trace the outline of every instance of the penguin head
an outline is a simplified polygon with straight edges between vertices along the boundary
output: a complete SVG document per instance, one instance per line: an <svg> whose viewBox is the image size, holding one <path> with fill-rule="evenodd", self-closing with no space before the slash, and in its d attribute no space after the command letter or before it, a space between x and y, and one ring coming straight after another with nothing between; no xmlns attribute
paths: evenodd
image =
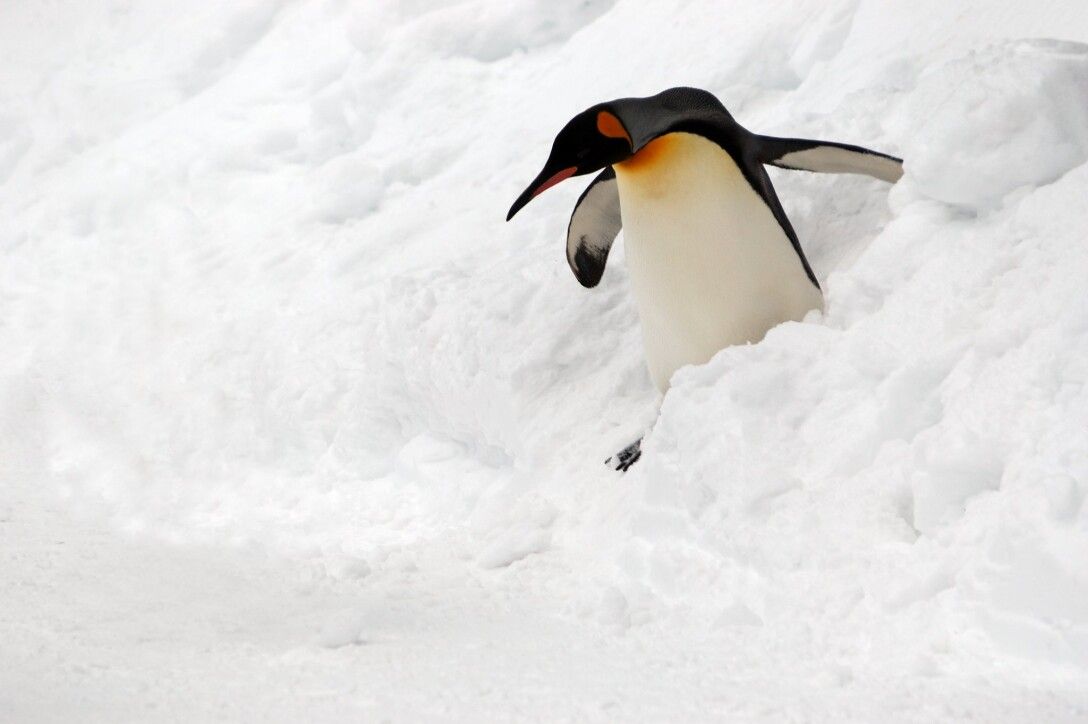
<svg viewBox="0 0 1088 724"><path fill-rule="evenodd" d="M630 134L621 120L605 103L590 108L571 119L556 136L549 157L542 170L514 202L508 213L507 222L533 198L549 188L568 178L595 172L629 157L634 151Z"/></svg>

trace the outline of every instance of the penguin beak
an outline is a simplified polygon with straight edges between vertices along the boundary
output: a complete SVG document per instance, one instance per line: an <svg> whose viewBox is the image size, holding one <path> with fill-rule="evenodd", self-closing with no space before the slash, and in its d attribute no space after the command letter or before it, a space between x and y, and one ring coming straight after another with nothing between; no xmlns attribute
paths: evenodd
<svg viewBox="0 0 1088 724"><path fill-rule="evenodd" d="M537 177L519 196L511 207L506 218L507 222L522 208L536 196L551 187L576 174L579 170L575 165L553 173L546 167Z"/></svg>

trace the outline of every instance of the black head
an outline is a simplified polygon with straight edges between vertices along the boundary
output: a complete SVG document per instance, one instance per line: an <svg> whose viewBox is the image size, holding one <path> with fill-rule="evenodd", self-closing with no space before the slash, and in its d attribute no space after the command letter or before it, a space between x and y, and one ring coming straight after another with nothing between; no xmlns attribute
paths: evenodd
<svg viewBox="0 0 1088 724"><path fill-rule="evenodd" d="M510 208L507 218L509 220L536 195L570 177L596 172L630 156L634 150L631 135L617 115L608 108L607 104L601 104L586 110L569 121L555 138L548 160L541 171Z"/></svg>

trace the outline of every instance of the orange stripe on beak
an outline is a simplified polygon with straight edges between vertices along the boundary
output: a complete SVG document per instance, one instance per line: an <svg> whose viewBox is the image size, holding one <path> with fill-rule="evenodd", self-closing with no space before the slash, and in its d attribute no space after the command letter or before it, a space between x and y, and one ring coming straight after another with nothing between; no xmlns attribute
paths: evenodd
<svg viewBox="0 0 1088 724"><path fill-rule="evenodd" d="M536 188L533 194L533 198L549 188L574 175L577 171L577 167L569 167L560 171Z"/></svg>

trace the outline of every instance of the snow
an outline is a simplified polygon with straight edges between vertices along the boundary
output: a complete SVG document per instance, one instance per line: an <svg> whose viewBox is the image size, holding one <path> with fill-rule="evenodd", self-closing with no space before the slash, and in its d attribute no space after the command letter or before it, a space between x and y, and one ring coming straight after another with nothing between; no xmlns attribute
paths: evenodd
<svg viewBox="0 0 1088 724"><path fill-rule="evenodd" d="M0 577L0 719L21 721L391 719L1082 721L1088 718L1088 247L1088 8L1076 0L723 1L311 1L171 4L121 1L0 4ZM827 295L826 313L774 329L761 344L724 350L705 366L680 369L660 406L645 367L620 239L599 287L583 290L566 267L562 233L583 182L558 185L505 225L505 209L542 164L557 128L588 104L683 84L713 90L741 122L757 132L858 143L907 158L901 183L772 170L774 182ZM600 462L647 430L641 462L621 477Z"/></svg>
<svg viewBox="0 0 1088 724"><path fill-rule="evenodd" d="M1082 44L1056 41L1024 40L1001 43L975 51L924 72L896 130L906 133L915 128L926 140L911 159L912 174L922 194L939 201L975 209L996 207L1006 195L1022 188L1030 189L1051 183L1088 159L1088 49ZM972 83L963 83L964 78L978 79Z"/></svg>

